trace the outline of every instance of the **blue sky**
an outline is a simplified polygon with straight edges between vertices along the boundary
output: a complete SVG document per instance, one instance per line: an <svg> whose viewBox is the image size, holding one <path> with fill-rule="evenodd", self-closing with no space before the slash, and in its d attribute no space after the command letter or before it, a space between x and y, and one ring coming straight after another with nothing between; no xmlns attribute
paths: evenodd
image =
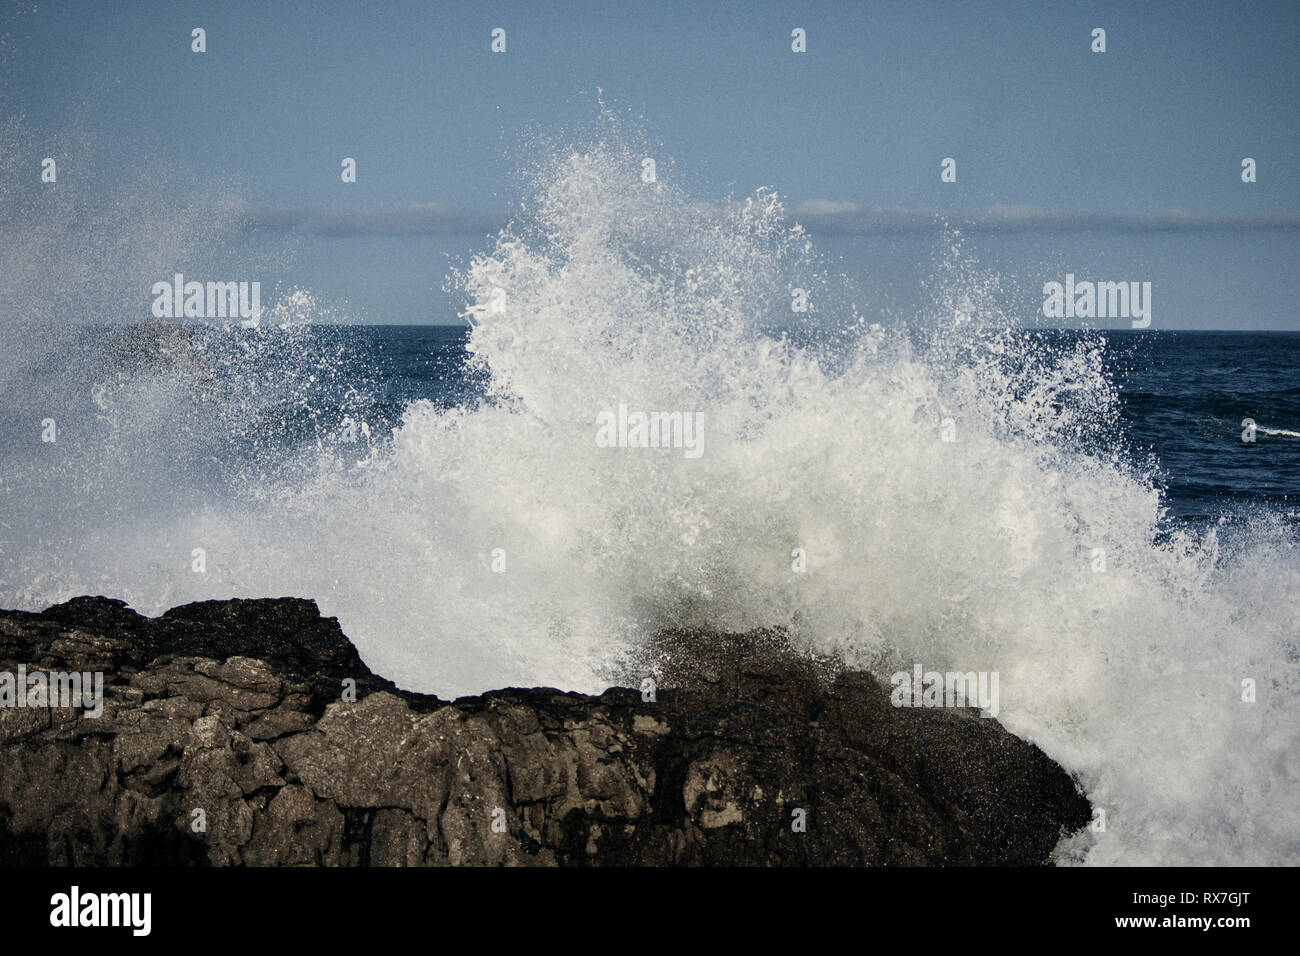
<svg viewBox="0 0 1300 956"><path fill-rule="evenodd" d="M94 127L98 162L111 174L165 161L206 177L237 181L253 201L316 211L343 204L367 208L435 203L491 217L510 207L522 133L584 128L594 116L596 86L612 106L639 115L703 200L774 186L793 206L818 201L841 204L849 232L863 228L862 208L887 207L958 212L1005 206L1128 217L1177 209L1250 223L1256 217L1300 217L1300 3L750 2L363 3L3 2L0 110L21 113L35 128ZM345 155L358 159L358 183L342 184L338 164ZM958 160L958 182L941 183L938 162L948 155ZM1258 183L1242 184L1239 164L1246 155L1258 161ZM807 29L808 53L789 50L794 26ZM208 53L191 53L190 30L206 29ZM488 50L493 27L507 30L507 53ZM1090 51L1092 28L1107 29L1107 53ZM1295 226L1269 233L1295 253ZM429 229L455 231L464 218ZM1079 227L1056 215L1057 228Z"/></svg>
<svg viewBox="0 0 1300 956"><path fill-rule="evenodd" d="M613 104L638 112L703 186L720 194L774 185L794 201L811 199L963 209L1002 202L1110 212L1178 207L1219 212L1300 210L1299 3L1050 3L594 3L557 3L38 3L36 13L8 17L7 100L36 122L65 120L78 103L89 102L96 123L125 142L160 141L197 171L237 176L268 200L298 203L443 203L482 209L504 205L514 137L531 123L563 128L589 120L596 85ZM337 164L343 154L358 157L362 175L344 195ZM1244 189L1236 170L1243 155L1260 161L1260 182ZM937 162L947 155L959 159L958 183L940 184ZM207 29L208 53L190 53L189 32L196 25ZM497 26L507 29L507 54L489 53L489 32ZM808 30L808 54L790 53L790 28ZM1090 52L1090 30L1107 28L1107 53Z"/></svg>

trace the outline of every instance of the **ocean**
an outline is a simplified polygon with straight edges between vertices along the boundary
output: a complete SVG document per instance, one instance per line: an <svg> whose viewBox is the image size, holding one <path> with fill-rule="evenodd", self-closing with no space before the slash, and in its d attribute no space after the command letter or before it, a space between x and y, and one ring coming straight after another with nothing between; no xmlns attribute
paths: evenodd
<svg viewBox="0 0 1300 956"><path fill-rule="evenodd" d="M956 260L935 268L927 307L897 323L879 322L768 195L706 210L669 187L647 190L624 174L636 152L611 146L539 164L531 213L451 276L468 326L323 325L308 295L267 313L258 329L203 323L135 332L98 314L26 324L0 361L0 606L36 609L82 594L108 594L149 615L195 599L292 595L313 599L340 623L372 669L408 688L450 697L515 684L600 692L649 636L669 628L709 633L778 626L799 645L887 675L915 667L1000 674L1000 721L1075 773L1102 816L1057 851L1062 864L1293 864L1300 860L1299 655L1300 336L1290 333L1052 330L1006 308L991 277ZM599 420L659 416L655 440L599 441ZM671 423L690 420L700 441L698 456L673 441ZM813 307L792 312L798 288Z"/></svg>

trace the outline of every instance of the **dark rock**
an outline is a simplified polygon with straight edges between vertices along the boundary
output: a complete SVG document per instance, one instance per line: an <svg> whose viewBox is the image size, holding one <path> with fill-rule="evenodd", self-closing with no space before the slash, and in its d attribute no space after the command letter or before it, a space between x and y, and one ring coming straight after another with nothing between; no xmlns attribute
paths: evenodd
<svg viewBox="0 0 1300 956"><path fill-rule="evenodd" d="M333 618L321 618L314 602L294 599L200 602L148 619L108 598L79 598L39 613L0 611L0 670L103 671L105 712L95 719L76 709L0 708L0 863L41 865L844 864L1042 864L1061 837L1089 823L1091 809L1071 778L1040 751L974 711L894 709L877 679L792 653L780 634L662 636L629 674L654 674L661 684L651 702L638 690L615 688L595 697L544 689L508 689L451 702L403 691L368 670ZM356 682L356 702L341 700L345 679ZM806 818L806 832L794 832L796 810Z"/></svg>
<svg viewBox="0 0 1300 956"><path fill-rule="evenodd" d="M105 346L103 356L106 371L119 380L142 374L163 374L188 376L207 385L212 374L201 356L190 331L170 321L149 317L138 322L113 337Z"/></svg>

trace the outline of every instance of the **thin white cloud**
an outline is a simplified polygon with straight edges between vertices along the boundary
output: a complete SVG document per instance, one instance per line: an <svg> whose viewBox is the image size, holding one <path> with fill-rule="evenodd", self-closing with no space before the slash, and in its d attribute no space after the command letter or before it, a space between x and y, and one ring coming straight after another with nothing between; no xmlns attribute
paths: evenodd
<svg viewBox="0 0 1300 956"><path fill-rule="evenodd" d="M905 207L875 207L828 200L811 200L793 206L787 216L811 232L834 233L876 233L932 231L945 225L969 231L1162 231L1259 230L1300 228L1300 215L1289 213L1250 214L1216 214L1178 209L1156 212L1116 213L1090 213L1023 205L997 205L974 211L948 212Z"/></svg>
<svg viewBox="0 0 1300 956"><path fill-rule="evenodd" d="M933 232L946 226L966 231L1111 231L1134 232L1175 231L1252 231L1300 228L1300 215L1291 213L1247 214L1216 214L1178 209L1155 212L1117 213L1091 213L1022 205L996 205L973 211L948 212L904 206L866 206L844 201L813 199L787 207L786 219L816 234L857 234ZM432 203L370 207L338 206L319 208L289 204L251 203L243 207L244 223L250 227L328 236L404 236L495 233L506 223L506 216ZM721 213L722 206L701 203L696 208Z"/></svg>
<svg viewBox="0 0 1300 956"><path fill-rule="evenodd" d="M407 236L495 232L505 224L504 216L471 211L434 203L374 207L338 206L319 208L288 204L253 203L246 205L243 211L245 226L326 236Z"/></svg>

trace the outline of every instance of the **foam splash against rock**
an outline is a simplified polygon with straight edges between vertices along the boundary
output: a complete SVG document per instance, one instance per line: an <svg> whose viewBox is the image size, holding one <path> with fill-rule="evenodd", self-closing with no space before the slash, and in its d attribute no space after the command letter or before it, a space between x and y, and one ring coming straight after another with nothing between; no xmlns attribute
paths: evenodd
<svg viewBox="0 0 1300 956"><path fill-rule="evenodd" d="M1235 545L1165 525L1159 492L1125 449L1099 339L1051 348L998 310L1000 280L971 269L958 244L934 277L935 301L918 334L873 326L766 191L740 202L701 206L676 185L662 158L656 182L643 181L641 159L657 151L612 122L581 147L543 147L517 223L457 279L470 301L472 361L489 380L487 401L451 410L415 402L389 443L358 469L340 469L310 453L294 466L236 471L221 494L195 494L184 474L131 500L141 443L124 441L85 477L88 490L123 482L113 519L72 535L35 533L5 551L8 602L34 608L85 591L110 591L149 611L200 598L293 593L315 597L352 634L368 663L404 687L455 694L542 684L595 693L609 685L616 665L663 630L717 633L779 627L801 648L887 674L913 667L1000 673L1000 720L1081 776L1108 829L1069 846L1069 856L1099 863L1288 863L1299 859L1297 612L1278 596L1300 591L1300 571L1288 533L1263 520ZM600 447L596 416L624 402L631 409L699 414L709 424L704 454L691 460L674 449ZM190 574L188 553L197 541L212 555L207 576ZM809 314L788 312L794 286L808 292ZM1243 701L1242 681L1256 681L1256 702Z"/></svg>

